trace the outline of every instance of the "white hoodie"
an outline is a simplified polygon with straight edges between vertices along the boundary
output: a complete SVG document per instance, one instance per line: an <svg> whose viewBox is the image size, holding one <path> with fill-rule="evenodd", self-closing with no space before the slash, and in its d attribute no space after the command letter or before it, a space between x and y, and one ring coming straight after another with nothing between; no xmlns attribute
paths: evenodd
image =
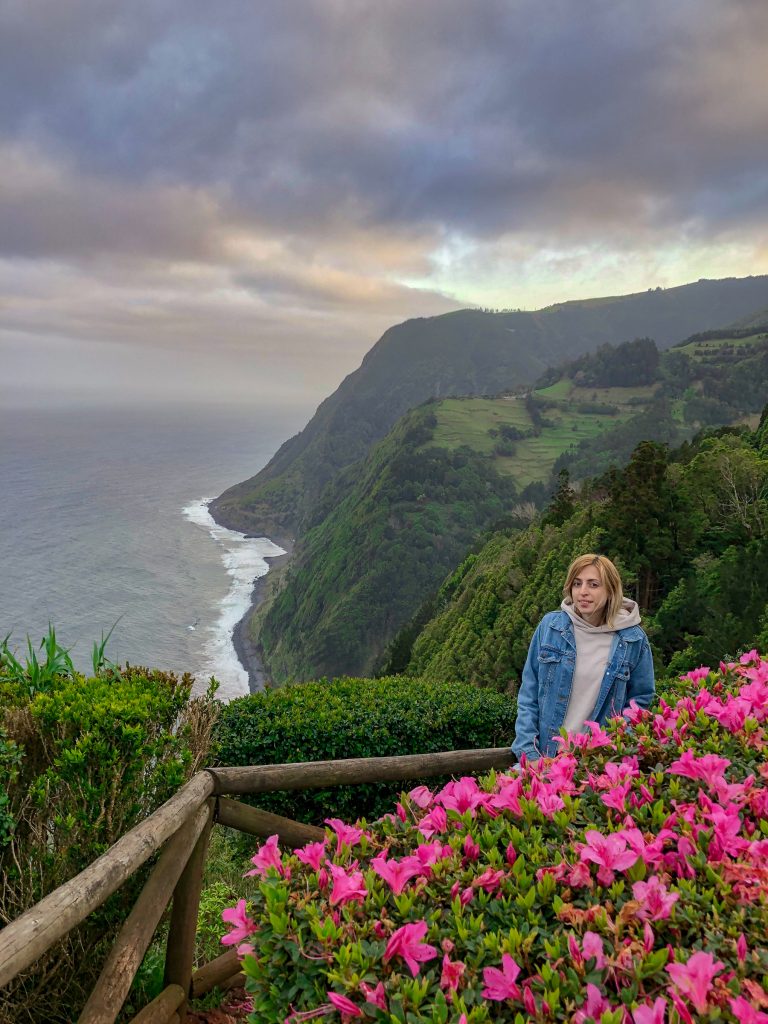
<svg viewBox="0 0 768 1024"><path fill-rule="evenodd" d="M641 620L637 603L624 597L621 609L613 625L606 624L598 626L591 625L578 614L570 599L564 599L560 607L570 618L573 624L576 647L576 660L571 695L563 727L572 732L581 731L586 720L591 720L609 658L614 636L618 630L639 624Z"/></svg>

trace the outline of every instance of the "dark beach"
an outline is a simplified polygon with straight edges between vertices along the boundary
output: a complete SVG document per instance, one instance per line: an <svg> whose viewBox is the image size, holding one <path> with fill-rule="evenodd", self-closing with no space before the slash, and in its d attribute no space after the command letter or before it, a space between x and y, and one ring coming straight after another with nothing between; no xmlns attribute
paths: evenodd
<svg viewBox="0 0 768 1024"><path fill-rule="evenodd" d="M270 564L269 571L255 580L251 596L251 604L248 610L233 629L233 644L239 660L248 674L249 687L250 693L257 693L263 690L269 680L264 668L259 646L254 642L250 634L249 625L254 614L265 598L273 578L271 574L289 562L293 551L293 539L285 536L268 538L284 550L284 554L266 559Z"/></svg>

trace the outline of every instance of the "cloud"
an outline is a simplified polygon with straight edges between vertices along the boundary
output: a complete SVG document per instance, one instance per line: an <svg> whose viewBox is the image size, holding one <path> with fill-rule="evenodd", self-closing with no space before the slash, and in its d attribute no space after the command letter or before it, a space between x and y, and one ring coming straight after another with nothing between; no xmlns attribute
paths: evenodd
<svg viewBox="0 0 768 1024"><path fill-rule="evenodd" d="M766 271L768 89L763 67L768 37L768 7L760 0L663 0L486 1L298 0L288 3L121 0L7 0L0 11L0 310L10 330L100 342L261 353L275 372L281 358L320 389L351 368L389 323L477 302L530 307L564 298L690 280L705 268L713 276Z"/></svg>

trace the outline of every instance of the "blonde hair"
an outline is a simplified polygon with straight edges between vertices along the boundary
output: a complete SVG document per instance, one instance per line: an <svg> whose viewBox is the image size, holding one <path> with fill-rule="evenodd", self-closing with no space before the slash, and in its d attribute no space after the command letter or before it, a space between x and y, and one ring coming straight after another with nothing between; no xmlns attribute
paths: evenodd
<svg viewBox="0 0 768 1024"><path fill-rule="evenodd" d="M592 553L588 553L575 558L568 569L562 595L569 603L572 599L571 593L574 581L587 567L592 566L597 570L602 584L608 592L608 598L603 609L603 623L612 626L622 607L623 597L623 590L620 576L613 562L605 556Z"/></svg>

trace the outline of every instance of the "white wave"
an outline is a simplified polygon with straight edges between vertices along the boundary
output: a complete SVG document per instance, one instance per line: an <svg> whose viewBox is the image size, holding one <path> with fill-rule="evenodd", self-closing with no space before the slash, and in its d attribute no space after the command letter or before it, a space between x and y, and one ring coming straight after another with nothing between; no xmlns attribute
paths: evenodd
<svg viewBox="0 0 768 1024"><path fill-rule="evenodd" d="M255 580L266 574L270 568L266 558L285 554L284 550L267 538L253 538L221 526L214 521L208 510L209 497L193 502L182 511L189 521L206 530L221 549L221 558L231 581L229 592L222 601L217 621L206 629L207 637L203 645L204 664L202 668L202 679L198 679L198 688L202 689L205 681L213 674L220 684L217 696L226 701L249 693L248 675L238 658L233 642L233 629L248 609Z"/></svg>

